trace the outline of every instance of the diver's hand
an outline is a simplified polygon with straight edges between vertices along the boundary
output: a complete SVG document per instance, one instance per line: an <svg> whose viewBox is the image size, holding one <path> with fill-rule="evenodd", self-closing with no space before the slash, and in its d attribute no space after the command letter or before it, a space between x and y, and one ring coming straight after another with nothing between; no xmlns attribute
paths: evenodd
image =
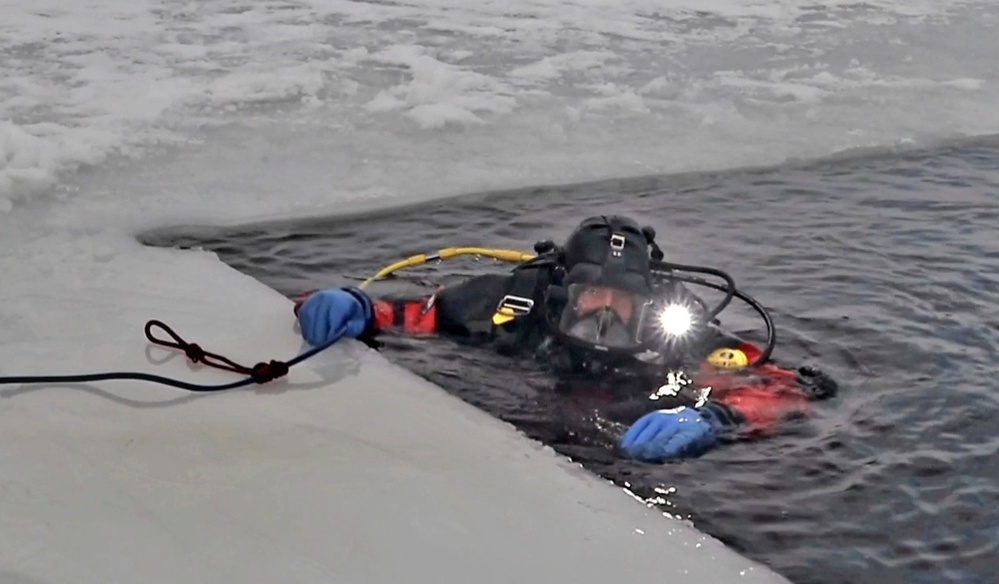
<svg viewBox="0 0 999 584"><path fill-rule="evenodd" d="M818 369L810 366L805 366L797 368L797 380L802 389L810 396L814 399L825 399L835 396L838 391L838 384L832 377Z"/></svg>
<svg viewBox="0 0 999 584"><path fill-rule="evenodd" d="M713 447L716 440L716 431L713 423L714 413L709 410L702 411L682 406L678 408L651 412L638 419L625 434L621 442L621 447L628 456L646 462L659 463L686 457L696 457Z"/></svg>
<svg viewBox="0 0 999 584"><path fill-rule="evenodd" d="M310 345L319 346L332 342L341 334L355 339L365 331L372 318L372 303L365 293L355 288L322 289L310 295L297 310L302 336Z"/></svg>

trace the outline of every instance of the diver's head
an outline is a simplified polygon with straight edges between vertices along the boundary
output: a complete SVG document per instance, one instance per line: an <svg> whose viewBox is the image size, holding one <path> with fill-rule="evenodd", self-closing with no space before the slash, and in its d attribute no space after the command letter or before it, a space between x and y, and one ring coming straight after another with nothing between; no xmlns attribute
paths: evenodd
<svg viewBox="0 0 999 584"><path fill-rule="evenodd" d="M646 291L651 287L651 275L649 263L649 246L654 244L654 230L648 227L642 228L633 220L628 217L613 215L591 217L582 221L569 236L562 248L561 262L567 273L579 265L586 265L596 268L606 268L617 271L623 277L629 277L633 279L630 283L643 286Z"/></svg>
<svg viewBox="0 0 999 584"><path fill-rule="evenodd" d="M619 216L599 216L586 219L571 233L561 250L559 262L564 274L564 280L552 290L552 320L558 336L571 345L600 354L614 355L631 354L643 351L648 308L652 302L652 277L649 263L650 229L641 229L634 220Z"/></svg>

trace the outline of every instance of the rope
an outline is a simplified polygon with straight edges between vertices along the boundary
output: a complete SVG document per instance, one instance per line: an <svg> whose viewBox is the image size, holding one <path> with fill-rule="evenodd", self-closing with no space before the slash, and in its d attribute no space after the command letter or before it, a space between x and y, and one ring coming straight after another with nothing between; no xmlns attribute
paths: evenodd
<svg viewBox="0 0 999 584"><path fill-rule="evenodd" d="M207 351L197 344L187 342L163 322L156 320L149 320L144 329L147 339L154 344L183 351L193 363L203 363L208 366L245 375L244 380L218 385L195 384L157 375L138 372L114 372L72 375L22 376L0 376L0 384L51 384L84 383L112 380L135 380L157 383L194 392L209 392L229 390L253 384L262 384L287 375L291 367L311 357L334 344L344 336L345 329L338 330L330 342L305 352L287 362L273 360L258 363L251 367L241 365L224 356ZM162 339L153 335L153 327L159 327L171 337L172 341Z"/></svg>

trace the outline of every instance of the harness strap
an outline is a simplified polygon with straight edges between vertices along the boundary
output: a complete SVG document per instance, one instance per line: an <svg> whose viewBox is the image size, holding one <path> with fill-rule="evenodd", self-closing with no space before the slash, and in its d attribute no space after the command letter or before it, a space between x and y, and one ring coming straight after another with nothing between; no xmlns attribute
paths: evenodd
<svg viewBox="0 0 999 584"><path fill-rule="evenodd" d="M544 293L552 278L549 262L540 262L533 265L524 265L513 271L507 287L503 292L503 296L490 320L491 334L498 351L509 354L517 353L522 349L531 345L532 337L541 335L542 331L538 325L542 322L544 306Z"/></svg>

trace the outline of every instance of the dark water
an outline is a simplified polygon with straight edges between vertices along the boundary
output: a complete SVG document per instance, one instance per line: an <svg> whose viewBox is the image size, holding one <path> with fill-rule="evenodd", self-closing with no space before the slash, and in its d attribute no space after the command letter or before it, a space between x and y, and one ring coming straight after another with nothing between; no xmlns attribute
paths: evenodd
<svg viewBox="0 0 999 584"><path fill-rule="evenodd" d="M637 179L567 187L479 195L362 218L320 220L224 230L189 228L146 234L147 244L201 246L218 252L223 260L290 296L304 289L350 283L401 257L459 244L530 249L535 240L564 237L583 216L611 212L633 215L656 227L669 260L720 266L773 312L779 335L777 361L819 365L842 383L840 397L819 405L819 416L774 438L722 447L699 459L659 467L615 459L608 445L569 439L550 430L533 405L544 382L526 367L442 340L389 339L384 354L577 460L591 470L622 485L799 583L999 583L999 382L999 148L977 142L926 152L752 172ZM369 291L424 291L462 277L506 268L492 261L465 259L408 271L398 280L373 285ZM757 325L747 309L723 313L722 320L735 330Z"/></svg>

